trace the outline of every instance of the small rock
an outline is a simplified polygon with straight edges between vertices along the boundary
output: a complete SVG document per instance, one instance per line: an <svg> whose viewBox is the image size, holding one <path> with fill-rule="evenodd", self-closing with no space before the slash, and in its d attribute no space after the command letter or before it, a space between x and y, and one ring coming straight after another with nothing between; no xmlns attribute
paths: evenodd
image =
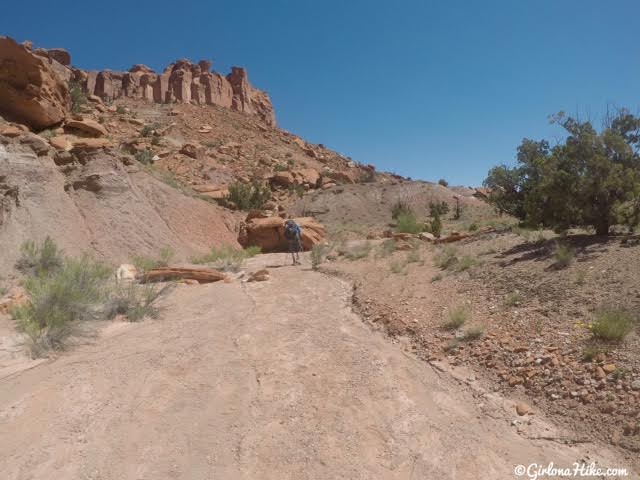
<svg viewBox="0 0 640 480"><path fill-rule="evenodd" d="M617 368L615 364L607 364L602 367L603 371L607 374L609 374L613 373L616 369Z"/></svg>
<svg viewBox="0 0 640 480"><path fill-rule="evenodd" d="M523 416L526 415L531 412L531 407L527 404L523 402L518 402L515 407L516 411L519 416Z"/></svg>

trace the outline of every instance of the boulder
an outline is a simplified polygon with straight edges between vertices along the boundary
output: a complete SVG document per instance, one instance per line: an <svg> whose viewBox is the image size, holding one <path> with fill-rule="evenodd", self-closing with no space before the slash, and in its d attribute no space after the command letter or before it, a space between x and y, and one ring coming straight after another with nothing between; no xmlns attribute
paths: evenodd
<svg viewBox="0 0 640 480"><path fill-rule="evenodd" d="M71 65L71 58L70 54L67 50L60 48L47 49L48 56L62 65L67 66Z"/></svg>
<svg viewBox="0 0 640 480"><path fill-rule="evenodd" d="M107 135L107 130L99 123L91 119L75 120L74 119L65 121L65 127L72 129L77 130L89 136L94 137L102 137Z"/></svg>
<svg viewBox="0 0 640 480"><path fill-rule="evenodd" d="M7 37L0 36L0 114L8 119L25 124L34 129L39 130L53 126L60 123L64 120L69 103L69 94L66 82L56 73L48 59L34 54L24 46Z"/></svg>
<svg viewBox="0 0 640 480"><path fill-rule="evenodd" d="M205 148L191 143L185 143L180 150L180 154L181 153L194 159L198 159L202 158L205 154Z"/></svg>
<svg viewBox="0 0 640 480"><path fill-rule="evenodd" d="M130 264L121 264L116 271L116 279L120 281L135 281L138 275L138 270L134 265Z"/></svg>
<svg viewBox="0 0 640 480"><path fill-rule="evenodd" d="M282 218L278 217L269 217L267 218L253 218L243 224L238 241L243 247L254 246L260 247L263 252L284 252L288 251L288 243L284 235L284 222ZM326 233L324 227L312 218L308 217L301 217L294 219L301 229L302 233L301 237L303 250L308 251L315 245L321 243L324 238Z"/></svg>
<svg viewBox="0 0 640 480"><path fill-rule="evenodd" d="M71 150L74 151L95 150L104 148L110 145L110 141L105 138L75 138L71 140Z"/></svg>

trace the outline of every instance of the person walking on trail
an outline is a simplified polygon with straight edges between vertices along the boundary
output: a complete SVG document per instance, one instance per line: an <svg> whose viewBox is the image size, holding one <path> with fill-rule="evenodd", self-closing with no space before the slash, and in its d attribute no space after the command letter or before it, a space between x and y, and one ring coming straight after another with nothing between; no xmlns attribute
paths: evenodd
<svg viewBox="0 0 640 480"><path fill-rule="evenodd" d="M300 265L299 257L299 253L302 249L301 234L301 229L297 223L293 219L289 219L284 222L284 235L287 241L288 241L289 251L292 255L293 265Z"/></svg>

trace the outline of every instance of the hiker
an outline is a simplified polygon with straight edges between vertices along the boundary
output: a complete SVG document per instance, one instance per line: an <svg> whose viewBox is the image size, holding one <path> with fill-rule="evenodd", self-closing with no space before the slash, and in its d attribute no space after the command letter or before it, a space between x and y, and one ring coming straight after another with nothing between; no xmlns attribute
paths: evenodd
<svg viewBox="0 0 640 480"><path fill-rule="evenodd" d="M300 265L299 257L299 253L302 249L301 234L301 230L294 220L289 219L284 222L284 235L288 242L289 247L289 251L292 255L293 265Z"/></svg>

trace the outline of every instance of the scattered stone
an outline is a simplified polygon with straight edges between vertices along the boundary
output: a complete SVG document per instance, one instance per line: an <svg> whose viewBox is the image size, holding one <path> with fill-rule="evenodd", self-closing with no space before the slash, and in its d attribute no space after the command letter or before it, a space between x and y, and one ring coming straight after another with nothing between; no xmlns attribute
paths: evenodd
<svg viewBox="0 0 640 480"><path fill-rule="evenodd" d="M270 274L268 270L264 269L258 271L250 273L248 277L247 282L256 282L265 281L269 280L270 276Z"/></svg>
<svg viewBox="0 0 640 480"><path fill-rule="evenodd" d="M523 416L526 415L531 412L531 407L527 404L523 402L518 402L515 407L516 411L519 416Z"/></svg>
<svg viewBox="0 0 640 480"><path fill-rule="evenodd" d="M135 281L138 275L138 270L134 265L130 264L121 264L116 271L116 279L123 281Z"/></svg>
<svg viewBox="0 0 640 480"><path fill-rule="evenodd" d="M607 364L603 366L602 369L607 375L613 373L616 369L617 368L615 364Z"/></svg>
<svg viewBox="0 0 640 480"><path fill-rule="evenodd" d="M105 137L108 133L107 131L102 125L95 121L90 119L84 119L82 120L68 120L65 122L65 126L71 129L78 130L92 137Z"/></svg>

